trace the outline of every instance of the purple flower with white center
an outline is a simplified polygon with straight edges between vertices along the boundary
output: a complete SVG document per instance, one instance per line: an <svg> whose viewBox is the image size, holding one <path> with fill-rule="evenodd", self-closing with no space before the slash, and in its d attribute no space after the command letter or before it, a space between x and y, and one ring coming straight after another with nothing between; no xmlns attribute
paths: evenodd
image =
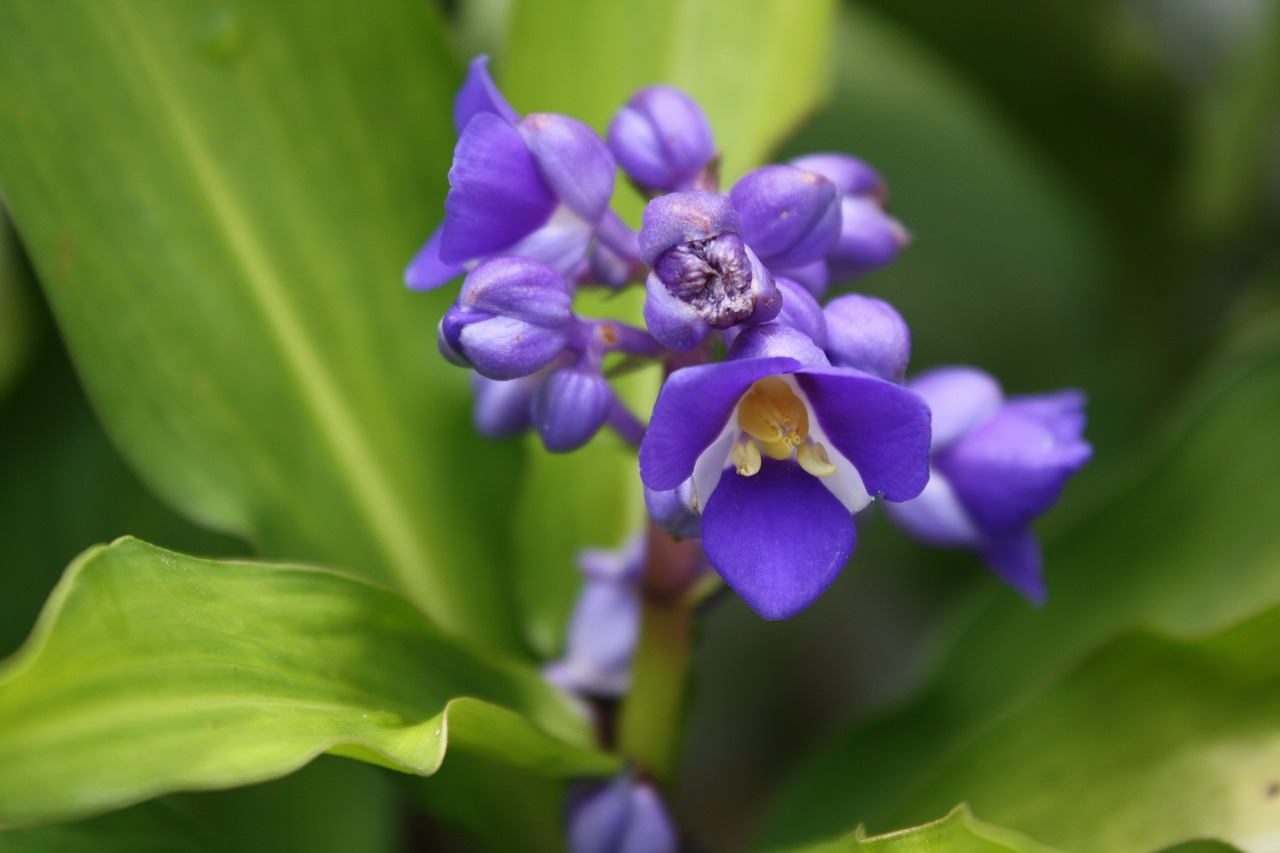
<svg viewBox="0 0 1280 853"><path fill-rule="evenodd" d="M676 830L656 791L648 783L637 780L631 772L625 772L605 783L583 783L571 790L566 810L567 838L570 853L675 853L679 842Z"/></svg>
<svg viewBox="0 0 1280 853"><path fill-rule="evenodd" d="M500 94L488 74L484 56L472 61L468 75L455 101L454 117L460 134L449 175L450 189L445 202L446 219L406 269L405 280L409 287L422 290L435 288L464 273L469 263L494 255L514 255L541 261L573 279L585 273L587 248L594 236L609 239L620 253L628 248L627 230L607 207L613 191L615 164L605 144L587 125L561 114L535 114L520 118Z"/></svg>
<svg viewBox="0 0 1280 853"><path fill-rule="evenodd" d="M654 270L646 280L645 321L652 336L666 347L680 352L694 348L713 330L724 330L740 324L757 324L775 318L783 303L773 278L738 234L739 218L727 196L701 190L663 194L646 205L639 239L641 259Z"/></svg>
<svg viewBox="0 0 1280 853"><path fill-rule="evenodd" d="M920 494L928 477L929 411L921 397L903 387L855 369L834 367L807 337L788 327L773 322L744 331L735 342L726 361L675 370L661 390L639 455L643 485L660 493L687 485L690 508L702 515L702 545L713 568L761 617L785 619L809 606L835 578L853 551L855 534L852 516L879 494L891 501L905 501Z"/></svg>
<svg viewBox="0 0 1280 853"><path fill-rule="evenodd" d="M543 674L548 681L568 691L584 695L607 698L621 697L630 685L631 665L640 631L641 609L639 586L647 550L644 535L636 534L622 549L615 551L589 549L579 553L578 566L584 577L584 584L574 606L565 641L565 653L561 659L544 667Z"/></svg>
<svg viewBox="0 0 1280 853"><path fill-rule="evenodd" d="M983 372L966 366L934 369L910 380L909 386L924 398L933 412L932 477L917 499L888 508L891 519L911 534L935 546L973 548L996 575L1033 602L1042 603L1046 595L1040 546L1029 525L1057 501L1066 482L1092 455L1091 446L1082 438L1085 424L1083 395L1075 390L1005 399L997 381Z"/></svg>
<svg viewBox="0 0 1280 853"><path fill-rule="evenodd" d="M670 191L713 188L703 179L705 171L715 158L716 154L712 130L703 110L687 95L672 87L659 85L640 89L614 117L607 131L607 144L623 170L641 188L653 191Z"/></svg>
<svg viewBox="0 0 1280 853"><path fill-rule="evenodd" d="M910 239L906 229L883 210L887 194L884 181L877 172L861 160L845 154L828 153L803 156L791 161L791 165L826 177L838 188L841 219L839 236L820 262L801 273L790 273L821 297L830 281L848 281L891 262Z"/></svg>
<svg viewBox="0 0 1280 853"><path fill-rule="evenodd" d="M902 382L910 356L911 336L906 322L891 304L876 298L853 293L833 299L822 309L827 336L825 350L833 365L856 368L895 382Z"/></svg>

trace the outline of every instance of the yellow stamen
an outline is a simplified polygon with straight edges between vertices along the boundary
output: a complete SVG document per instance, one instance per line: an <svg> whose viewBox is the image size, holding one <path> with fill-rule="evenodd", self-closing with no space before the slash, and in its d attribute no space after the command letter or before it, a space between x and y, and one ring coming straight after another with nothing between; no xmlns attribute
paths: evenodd
<svg viewBox="0 0 1280 853"><path fill-rule="evenodd" d="M762 462L759 448L754 441L748 439L735 442L731 450L731 460L738 474L744 476L752 476L759 472Z"/></svg>
<svg viewBox="0 0 1280 853"><path fill-rule="evenodd" d="M808 412L805 405L784 380L775 375L756 381L742 399L738 411L738 427L761 443L760 450L772 459L787 459L793 450L804 442L809 430Z"/></svg>
<svg viewBox="0 0 1280 853"><path fill-rule="evenodd" d="M816 477L825 477L835 473L837 469L830 461L827 451L821 443L815 442L807 442L800 447L797 452L797 459L802 468L807 472Z"/></svg>

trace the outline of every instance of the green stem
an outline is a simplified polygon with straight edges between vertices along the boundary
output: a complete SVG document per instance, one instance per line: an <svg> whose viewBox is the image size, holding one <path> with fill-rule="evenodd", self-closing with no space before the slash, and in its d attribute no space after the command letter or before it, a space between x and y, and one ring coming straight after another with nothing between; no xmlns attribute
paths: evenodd
<svg viewBox="0 0 1280 853"><path fill-rule="evenodd" d="M635 761L639 768L664 785L672 780L676 768L682 737L692 629L692 611L686 593L694 577L698 558L695 543L678 541L655 528L650 531L649 552L643 589L643 613L640 639L633 665L632 684L621 710L619 724L619 747L622 754Z"/></svg>

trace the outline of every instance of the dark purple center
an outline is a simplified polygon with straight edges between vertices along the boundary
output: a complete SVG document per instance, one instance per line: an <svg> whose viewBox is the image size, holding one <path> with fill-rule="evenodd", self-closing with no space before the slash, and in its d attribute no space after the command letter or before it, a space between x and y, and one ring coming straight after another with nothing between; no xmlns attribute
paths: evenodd
<svg viewBox="0 0 1280 853"><path fill-rule="evenodd" d="M724 329L745 321L754 313L756 305L751 289L752 278L751 265L741 240L736 233L725 232L705 240L696 240L676 245L664 253L655 263L655 272L671 293L684 302L694 307L701 318L714 328Z"/></svg>

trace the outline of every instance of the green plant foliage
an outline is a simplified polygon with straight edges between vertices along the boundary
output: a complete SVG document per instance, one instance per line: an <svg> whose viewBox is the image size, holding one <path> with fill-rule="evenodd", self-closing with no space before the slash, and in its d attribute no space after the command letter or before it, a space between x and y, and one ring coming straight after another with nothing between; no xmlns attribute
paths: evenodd
<svg viewBox="0 0 1280 853"><path fill-rule="evenodd" d="M127 539L86 552L69 569L28 642L0 671L0 825L24 825L65 820L129 804L168 791L242 785L291 772L325 750L428 776L438 769L447 745L554 776L607 773L617 762L588 748L584 723L559 693L543 684L534 672L468 652L435 629L411 605L387 590L327 570L198 560Z"/></svg>
<svg viewBox="0 0 1280 853"><path fill-rule="evenodd" d="M1144 464L1114 472L1110 498L1048 553L1050 602L1038 611L1007 595L994 596L955 640L928 690L905 710L847 734L802 771L768 837L776 842L822 831L838 803L858 803L857 817L878 828L912 821L962 797L990 819L1066 848L1131 850L1156 847L1200 834L1239 839L1280 818L1280 804L1265 798L1270 772L1249 757L1274 756L1277 696L1270 696L1271 660L1280 660L1280 639L1272 616L1230 627L1280 599L1280 538L1272 521L1280 475L1280 324L1266 315L1249 328L1190 392L1189 400L1170 430L1149 445ZM1203 642L1141 636L1114 641L1137 625L1181 636L1225 631ZM853 766L876 770L850 775ZM988 774L979 791L978 771Z"/></svg>
<svg viewBox="0 0 1280 853"><path fill-rule="evenodd" d="M270 4L148 1L94 3L74 14L44 2L5 3L0 19L0 183L90 397L115 441L151 487L192 518L251 539L265 555L337 565L397 586L447 630L489 647L519 648L511 594L503 587L504 543L481 531L510 505L511 451L488 447L470 430L465 375L438 360L430 331L441 305L395 286L407 261L437 222L454 134L446 118L459 77L430 4L388 0L355 6L334 0Z"/></svg>
<svg viewBox="0 0 1280 853"><path fill-rule="evenodd" d="M912 828L869 837L862 826L839 839L810 846L774 851L774 853L1053 853L1052 849L1011 832L994 827L975 819L967 806L956 806L945 818Z"/></svg>

